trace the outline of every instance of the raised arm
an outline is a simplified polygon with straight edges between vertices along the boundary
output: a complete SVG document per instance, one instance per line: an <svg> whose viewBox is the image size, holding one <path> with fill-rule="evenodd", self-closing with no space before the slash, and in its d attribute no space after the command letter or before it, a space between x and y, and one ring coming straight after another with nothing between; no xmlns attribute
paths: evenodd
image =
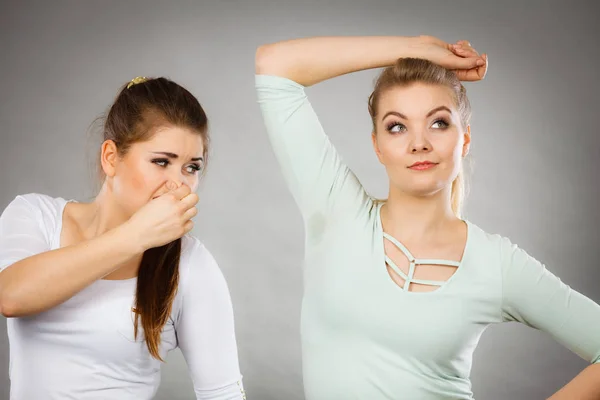
<svg viewBox="0 0 600 400"><path fill-rule="evenodd" d="M428 36L409 37L387 36L369 36L365 37L316 37L284 41L259 47L256 57L256 74L281 76L294 81L305 87L310 86L325 80L353 72L392 65L399 58L424 58L449 69L456 70L461 80L478 80L483 78L486 70L487 55L479 56L469 51L470 45L463 40L455 44L448 44L434 37Z"/></svg>
<svg viewBox="0 0 600 400"><path fill-rule="evenodd" d="M570 287L549 271L538 261L530 256L523 250L505 240L503 244L503 317L505 321L516 321L548 333L560 343L587 361L593 364L560 391L550 398L551 400L574 399L590 400L600 398L600 306L590 299Z"/></svg>
<svg viewBox="0 0 600 400"><path fill-rule="evenodd" d="M0 313L6 317L19 317L40 313L64 302L86 287L117 269L125 263L142 254L146 249L167 243L188 232L191 226L184 227L187 219L181 217L184 211L196 204L197 198L188 198L187 203L182 202L183 197L190 193L188 188L182 186L178 191L160 197L144 208L126 223L95 238L73 245L51 250L51 245L42 227L42 217L41 210L30 202L25 196L18 196L5 210L0 218Z"/></svg>
<svg viewBox="0 0 600 400"><path fill-rule="evenodd" d="M347 167L327 137L305 93L305 87L344 74L365 69L392 65L398 58L407 57L425 58L457 71L465 80L479 80L485 75L487 56L479 57L466 42L453 47L431 36L409 38L405 37L322 37L292 40L260 46L256 54L256 88L268 135L286 182L302 213L308 230L314 230L316 236L320 236L317 231L328 225L326 220L334 214L347 216L355 214L356 210L367 205L369 199L355 176Z"/></svg>

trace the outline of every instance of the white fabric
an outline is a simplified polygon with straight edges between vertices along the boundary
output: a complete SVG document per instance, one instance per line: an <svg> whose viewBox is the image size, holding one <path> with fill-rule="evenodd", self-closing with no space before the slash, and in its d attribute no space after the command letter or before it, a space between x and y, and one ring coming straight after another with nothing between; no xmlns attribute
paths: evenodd
<svg viewBox="0 0 600 400"><path fill-rule="evenodd" d="M7 319L10 351L11 400L54 399L98 400L103 399L138 400L151 399L159 387L161 362L151 357L143 340L143 330L134 341L132 310L136 286L136 278L127 280L99 280L59 306L31 317ZM163 360L169 351L179 346L187 362L197 399L226 400L244 398L239 367L231 300L226 282L214 258L200 241L186 235L183 239L180 266L180 284L169 321L163 329L160 352ZM27 194L15 198L4 211L0 219L0 272L15 262L30 256L59 247L63 212L67 200L37 194Z"/></svg>

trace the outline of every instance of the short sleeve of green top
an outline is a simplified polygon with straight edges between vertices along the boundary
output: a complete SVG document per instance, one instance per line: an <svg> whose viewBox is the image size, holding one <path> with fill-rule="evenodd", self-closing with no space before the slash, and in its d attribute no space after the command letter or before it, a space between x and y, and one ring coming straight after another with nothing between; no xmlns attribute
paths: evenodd
<svg viewBox="0 0 600 400"><path fill-rule="evenodd" d="M467 220L468 238L463 256L454 275L434 291L424 293L407 291L392 281L386 269L383 233L380 218L381 202L370 197L340 157L326 135L301 85L284 77L257 75L255 81L259 102L268 134L286 182L302 214L305 225L304 292L302 308L301 329L305 393L307 400L368 399L473 399L469 377L473 352L485 328L494 322L517 321L550 334L559 342L589 362L596 363L600 361L600 307L594 302L566 285L539 262L504 237L487 233Z"/></svg>

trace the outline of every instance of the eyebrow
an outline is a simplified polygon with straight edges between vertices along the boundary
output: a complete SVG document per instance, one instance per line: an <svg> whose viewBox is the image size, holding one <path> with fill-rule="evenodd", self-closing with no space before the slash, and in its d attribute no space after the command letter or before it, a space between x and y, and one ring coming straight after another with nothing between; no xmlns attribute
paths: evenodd
<svg viewBox="0 0 600 400"><path fill-rule="evenodd" d="M172 159L177 159L179 156L177 154L169 152L151 152L154 154L158 155L162 155ZM203 157L197 157L190 159L193 161L203 161Z"/></svg>
<svg viewBox="0 0 600 400"><path fill-rule="evenodd" d="M452 112L448 107L444 106L440 106L433 109L427 113L426 118L427 118L439 111L443 110L448 112L448 113L452 114ZM392 115L394 115L398 117L406 120L408 119L404 114L394 111L390 111L385 114L382 118L383 121L387 116Z"/></svg>

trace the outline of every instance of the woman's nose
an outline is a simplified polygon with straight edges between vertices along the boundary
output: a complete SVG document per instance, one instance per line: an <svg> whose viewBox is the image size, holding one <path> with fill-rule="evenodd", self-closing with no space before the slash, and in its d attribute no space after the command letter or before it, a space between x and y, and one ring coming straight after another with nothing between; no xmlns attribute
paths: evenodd
<svg viewBox="0 0 600 400"><path fill-rule="evenodd" d="M424 152L432 151L431 150L432 147L429 141L428 141L424 132L414 133L412 140L410 144L410 149L411 153Z"/></svg>

